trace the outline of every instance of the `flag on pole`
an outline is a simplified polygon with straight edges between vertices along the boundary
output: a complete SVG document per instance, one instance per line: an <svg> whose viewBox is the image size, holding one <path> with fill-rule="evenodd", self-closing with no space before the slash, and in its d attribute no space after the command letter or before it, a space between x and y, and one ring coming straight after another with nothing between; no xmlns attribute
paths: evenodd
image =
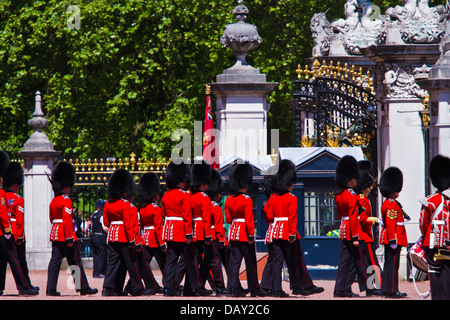
<svg viewBox="0 0 450 320"><path fill-rule="evenodd" d="M203 141L203 158L207 163L211 165L212 169L219 169L220 165L219 164L219 155L214 126L212 115L211 107L210 92L210 86L206 84L206 105L204 126Z"/></svg>

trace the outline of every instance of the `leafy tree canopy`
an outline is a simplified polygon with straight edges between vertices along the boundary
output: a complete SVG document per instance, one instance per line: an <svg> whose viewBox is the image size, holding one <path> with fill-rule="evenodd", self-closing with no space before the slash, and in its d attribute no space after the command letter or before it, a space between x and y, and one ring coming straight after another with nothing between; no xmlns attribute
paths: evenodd
<svg viewBox="0 0 450 320"><path fill-rule="evenodd" d="M171 149L177 142L171 142L172 132L178 128L185 128L193 134L194 120L203 121L205 102L204 84L216 81L215 77L234 63L234 53L220 45L219 40L226 24L236 22L231 12L236 3L222 0L160 0L156 1L138 0L48 0L44 1L0 0L0 133L0 148L12 154L21 150L32 131L27 122L34 110L34 95L38 90L42 93L44 112L49 123L45 131L57 150L63 151L66 156L98 158L104 156L127 157L132 151L141 157L169 157ZM270 96L270 127L281 130L280 146L289 146L292 141L291 113L288 102L291 98L291 81L295 79L295 70L298 63L304 64L311 55L312 45L310 20L314 13L328 11L326 16L331 20L343 17L345 0L247 0L243 3L250 9L246 22L255 24L263 41L259 47L250 52L248 62L268 75L268 80L281 83ZM79 8L80 28L68 25L75 13L66 11L74 4ZM372 1L384 11L386 7L398 5L397 1Z"/></svg>

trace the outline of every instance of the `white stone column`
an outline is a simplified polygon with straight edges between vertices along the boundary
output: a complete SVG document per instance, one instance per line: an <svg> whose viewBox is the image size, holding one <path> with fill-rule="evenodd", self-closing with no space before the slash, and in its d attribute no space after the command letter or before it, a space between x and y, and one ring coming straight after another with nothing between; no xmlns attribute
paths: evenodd
<svg viewBox="0 0 450 320"><path fill-rule="evenodd" d="M59 151L54 151L53 146L42 130L47 124L47 120L43 118L43 114L41 108L41 97L39 92L36 92L36 100L35 111L31 120L29 120L29 124L35 131L25 144L23 150L18 154L24 161L23 167L24 171L25 233L27 260L28 266L30 270L47 270L51 254L51 244L49 240L49 236L51 228L51 224L49 220L49 206L53 196L52 188L47 176L51 176L53 166L55 159L60 153Z"/></svg>

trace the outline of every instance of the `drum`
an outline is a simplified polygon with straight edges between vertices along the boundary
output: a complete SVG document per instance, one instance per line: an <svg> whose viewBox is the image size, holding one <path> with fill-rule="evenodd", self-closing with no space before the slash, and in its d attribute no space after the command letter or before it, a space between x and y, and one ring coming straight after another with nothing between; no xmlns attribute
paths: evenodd
<svg viewBox="0 0 450 320"><path fill-rule="evenodd" d="M424 247L423 244L423 239L421 236L416 243L408 250L407 257L414 267L423 272L428 273L428 265L426 260Z"/></svg>

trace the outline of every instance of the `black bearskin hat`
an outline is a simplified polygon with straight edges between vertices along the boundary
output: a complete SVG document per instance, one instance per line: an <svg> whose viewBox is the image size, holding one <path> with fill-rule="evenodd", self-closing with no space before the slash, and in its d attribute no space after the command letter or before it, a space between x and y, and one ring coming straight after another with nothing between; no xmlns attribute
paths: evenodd
<svg viewBox="0 0 450 320"><path fill-rule="evenodd" d="M75 182L75 167L71 164L67 162L58 162L54 169L52 173L51 180L53 191L57 194L61 194L64 187L72 187Z"/></svg>
<svg viewBox="0 0 450 320"><path fill-rule="evenodd" d="M387 198L390 194L402 191L403 183L403 176L402 172L399 168L395 167L389 167L382 173L380 179L379 184L379 188L380 192L383 196Z"/></svg>
<svg viewBox="0 0 450 320"><path fill-rule="evenodd" d="M360 177L357 181L357 185L353 189L357 194L361 193L361 191L372 186L373 184L374 179L373 174L373 169L372 162L368 160L362 160L358 162L358 165L360 173Z"/></svg>
<svg viewBox="0 0 450 320"><path fill-rule="evenodd" d="M276 176L274 175L264 175L263 188L265 194L267 199L269 199L271 195L275 192L275 184Z"/></svg>
<svg viewBox="0 0 450 320"><path fill-rule="evenodd" d="M139 195L143 203L152 203L153 199L156 195L160 195L162 193L162 189L160 184L160 180L158 176L154 173L153 172L149 172L142 175L139 182Z"/></svg>
<svg viewBox="0 0 450 320"><path fill-rule="evenodd" d="M345 187L345 184L352 179L359 179L360 175L358 164L356 160L353 156L345 155L347 156L342 157L337 164L336 169L336 180L340 188Z"/></svg>
<svg viewBox="0 0 450 320"><path fill-rule="evenodd" d="M180 182L184 182L188 184L189 184L190 178L190 170L189 165L188 165L183 162L179 164L175 164L174 162L170 162L166 170L166 184L168 189L172 189L176 187Z"/></svg>
<svg viewBox="0 0 450 320"><path fill-rule="evenodd" d="M211 180L211 166L205 162L203 161L200 163L194 163L191 167L191 183L190 183L192 187L197 187L205 183L205 184L209 184Z"/></svg>
<svg viewBox="0 0 450 320"><path fill-rule="evenodd" d="M240 189L247 189L251 187L253 176L253 169L251 165L247 162L243 164L235 164L230 168L229 177L230 191L235 194Z"/></svg>
<svg viewBox="0 0 450 320"><path fill-rule="evenodd" d="M10 162L8 166L6 171L3 176L3 187L7 188L12 186L16 184L20 186L21 185L23 184L23 180L24 178L22 166L19 162Z"/></svg>
<svg viewBox="0 0 450 320"><path fill-rule="evenodd" d="M435 187L440 191L443 191L450 188L450 158L441 155L437 155L430 161L429 172L430 178L433 185Z"/></svg>
<svg viewBox="0 0 450 320"><path fill-rule="evenodd" d="M289 192L289 187L297 182L297 176L295 166L292 160L284 159L279 161L278 171L276 175L275 186L276 192L282 194Z"/></svg>
<svg viewBox="0 0 450 320"><path fill-rule="evenodd" d="M3 177L8 166L9 162L9 157L5 152L1 151L0 152L0 177Z"/></svg>
<svg viewBox="0 0 450 320"><path fill-rule="evenodd" d="M117 169L111 176L109 179L107 188L108 198L119 198L123 196L129 197L133 192L132 188L132 184L134 184L133 178L128 170L124 169Z"/></svg>
<svg viewBox="0 0 450 320"><path fill-rule="evenodd" d="M224 188L221 175L220 175L219 171L215 170L211 170L211 180L208 186L206 193L210 198L212 200L218 194L222 193Z"/></svg>
<svg viewBox="0 0 450 320"><path fill-rule="evenodd" d="M134 196L137 192L137 187L134 178L134 177L130 172L129 185L129 192L127 192L126 198L128 199Z"/></svg>

